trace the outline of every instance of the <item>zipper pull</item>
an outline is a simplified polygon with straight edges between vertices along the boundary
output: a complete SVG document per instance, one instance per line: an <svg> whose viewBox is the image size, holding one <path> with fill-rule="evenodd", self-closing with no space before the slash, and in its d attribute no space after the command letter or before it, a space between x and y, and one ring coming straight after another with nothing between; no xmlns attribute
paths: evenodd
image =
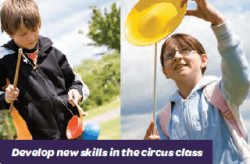
<svg viewBox="0 0 250 164"><path fill-rule="evenodd" d="M37 69L37 65L36 64L33 68L33 70L36 70Z"/></svg>
<svg viewBox="0 0 250 164"><path fill-rule="evenodd" d="M24 58L23 61L25 64L28 64L28 59L26 58Z"/></svg>

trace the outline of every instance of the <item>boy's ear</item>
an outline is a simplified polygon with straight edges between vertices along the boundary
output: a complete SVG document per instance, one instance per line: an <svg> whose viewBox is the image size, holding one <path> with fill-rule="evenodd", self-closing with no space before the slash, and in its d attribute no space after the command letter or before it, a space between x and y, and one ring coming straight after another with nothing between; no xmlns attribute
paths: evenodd
<svg viewBox="0 0 250 164"><path fill-rule="evenodd" d="M208 60L208 56L206 54L202 54L201 56L201 60L202 64L201 62L201 68L205 68L207 66Z"/></svg>
<svg viewBox="0 0 250 164"><path fill-rule="evenodd" d="M165 71L164 67L162 67L162 71L166 78L169 79L170 78L166 71Z"/></svg>

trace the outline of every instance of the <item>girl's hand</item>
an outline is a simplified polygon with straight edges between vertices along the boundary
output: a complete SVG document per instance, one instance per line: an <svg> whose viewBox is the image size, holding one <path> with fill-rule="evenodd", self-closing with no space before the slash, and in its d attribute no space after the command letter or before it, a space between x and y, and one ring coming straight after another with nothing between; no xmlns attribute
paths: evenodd
<svg viewBox="0 0 250 164"><path fill-rule="evenodd" d="M156 132L156 133L154 136L153 131L155 125L154 121L151 121L150 125L149 126L145 135L144 140L160 140L160 138L157 133L157 129Z"/></svg>
<svg viewBox="0 0 250 164"><path fill-rule="evenodd" d="M195 1L197 5L197 9L195 10L188 10L186 13L186 15L194 16L205 20L212 23L212 25L218 25L223 24L225 20L219 12L206 0L193 0ZM186 4L188 0L181 0L181 8Z"/></svg>
<svg viewBox="0 0 250 164"><path fill-rule="evenodd" d="M14 88L14 86L13 85L9 85L5 90L5 99L6 103L10 103L9 104L13 101L17 100L17 98L19 95L19 89L18 88Z"/></svg>

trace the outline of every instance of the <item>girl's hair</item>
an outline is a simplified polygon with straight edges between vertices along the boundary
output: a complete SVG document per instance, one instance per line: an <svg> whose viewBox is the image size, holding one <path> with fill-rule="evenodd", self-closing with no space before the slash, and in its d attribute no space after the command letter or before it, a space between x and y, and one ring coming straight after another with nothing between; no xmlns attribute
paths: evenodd
<svg viewBox="0 0 250 164"><path fill-rule="evenodd" d="M164 60L163 56L166 51L166 50L170 50L172 47L176 47L176 46L180 49L184 47L189 47L196 51L197 51L198 54L203 55L201 54L206 54L205 50L202 45L198 40L187 34L175 34L173 35L167 39L166 40L162 46L160 59L162 67L164 67ZM206 67L202 69L202 74L204 74L206 69Z"/></svg>
<svg viewBox="0 0 250 164"><path fill-rule="evenodd" d="M41 23L41 18L39 13L37 4L32 0L5 0L2 5L2 8L0 14L1 24L1 28L2 32L6 32L10 36L14 35L16 31L20 28L21 24L23 23L26 28L30 30L35 30L39 24L40 27Z"/></svg>

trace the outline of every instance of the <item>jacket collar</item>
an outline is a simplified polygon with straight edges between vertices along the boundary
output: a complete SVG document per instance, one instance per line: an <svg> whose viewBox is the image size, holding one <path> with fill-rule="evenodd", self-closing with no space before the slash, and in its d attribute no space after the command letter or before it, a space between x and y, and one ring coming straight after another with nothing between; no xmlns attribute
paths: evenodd
<svg viewBox="0 0 250 164"><path fill-rule="evenodd" d="M202 89L207 85L215 81L218 81L219 79L218 77L214 76L204 76L199 82L193 89L187 99L187 100L193 97L199 96L198 95L197 91ZM179 90L178 90L171 96L170 101L176 103L180 103L181 101L185 101L182 97L179 92Z"/></svg>

